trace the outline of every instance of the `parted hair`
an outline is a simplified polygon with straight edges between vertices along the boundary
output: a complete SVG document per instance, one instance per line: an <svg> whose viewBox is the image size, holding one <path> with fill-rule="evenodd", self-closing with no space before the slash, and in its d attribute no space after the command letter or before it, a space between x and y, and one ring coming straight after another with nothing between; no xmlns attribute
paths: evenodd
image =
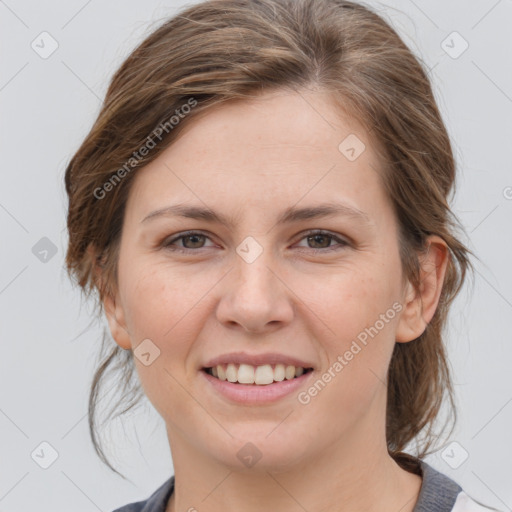
<svg viewBox="0 0 512 512"><path fill-rule="evenodd" d="M94 294L100 318L105 295L116 291L120 236L128 194L136 171L149 163L176 139L181 129L205 111L234 99L250 99L268 90L298 91L313 88L330 92L334 102L366 128L382 165L381 179L397 218L403 275L417 288L421 285L419 259L429 235L439 235L448 245L449 261L437 310L421 336L409 343L395 343L388 373L386 435L389 454L399 461L406 446L415 441L417 457L426 456L450 423L455 427L456 409L444 334L448 311L471 267L470 252L460 240L460 225L448 203L455 191L456 166L450 139L440 114L425 65L415 56L388 22L368 6L346 0L211 0L183 7L178 13L165 20L127 57L112 78L96 121L65 169L65 184L69 202L67 221L69 239L66 257L67 270L87 298ZM89 428L94 447L101 460L117 473L106 457L98 430L98 404L109 375L114 377L119 397L105 415L107 421L126 413L144 397L136 377L132 351L120 349L105 330L89 397ZM440 429L437 424L445 403L448 413ZM152 140L150 151L137 151ZM170 126L171 117L179 115L179 122Z"/></svg>

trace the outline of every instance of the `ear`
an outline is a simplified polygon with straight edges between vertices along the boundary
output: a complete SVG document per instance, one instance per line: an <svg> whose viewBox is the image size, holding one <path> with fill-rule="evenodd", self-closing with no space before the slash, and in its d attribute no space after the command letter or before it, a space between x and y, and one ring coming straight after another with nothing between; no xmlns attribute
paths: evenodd
<svg viewBox="0 0 512 512"><path fill-rule="evenodd" d="M447 267L450 256L446 242L440 236L432 235L427 240L427 252L419 256L420 270L420 285L419 290L414 289L411 283L407 283L406 296L404 302L404 307L399 320L396 333L396 342L402 343L411 341L418 338L425 330L427 325L433 317L437 308L444 281Z"/></svg>
<svg viewBox="0 0 512 512"><path fill-rule="evenodd" d="M98 258L94 247L90 245L87 250L88 254L93 266L93 271L95 284L98 290L103 290L104 295L102 299L103 306L111 334L115 342L123 349L132 349L129 333L126 327L125 315L121 304L117 297L117 290L113 290L111 286L104 287L104 281L106 280L104 262L104 258Z"/></svg>
<svg viewBox="0 0 512 512"><path fill-rule="evenodd" d="M115 342L123 349L132 349L131 340L126 325L125 316L124 311L119 301L115 296L109 293L104 296L103 303L105 312L108 322L111 334Z"/></svg>

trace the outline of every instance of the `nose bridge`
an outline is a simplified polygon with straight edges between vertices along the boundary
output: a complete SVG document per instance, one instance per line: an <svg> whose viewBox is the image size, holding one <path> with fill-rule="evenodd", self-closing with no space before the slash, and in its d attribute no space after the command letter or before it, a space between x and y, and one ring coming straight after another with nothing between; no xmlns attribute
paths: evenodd
<svg viewBox="0 0 512 512"><path fill-rule="evenodd" d="M234 285L238 294L242 293L244 298L248 298L254 295L265 295L259 298L270 302L270 296L266 296L272 291L277 292L276 285L272 286L271 282L276 279L275 275L270 271L269 267L275 266L275 262L273 262L272 251L268 245L264 245L263 237L259 237L259 240L252 236L247 236L236 248L237 256L235 260L235 266L233 278L235 281Z"/></svg>
<svg viewBox="0 0 512 512"><path fill-rule="evenodd" d="M272 250L267 246L263 246L263 236L260 240L248 235L236 248L236 256L234 260L234 267L227 282L218 311L219 320L223 322L236 322L248 330L255 331L263 329L268 323L287 322L291 320L293 312L286 289L278 277L278 272Z"/></svg>

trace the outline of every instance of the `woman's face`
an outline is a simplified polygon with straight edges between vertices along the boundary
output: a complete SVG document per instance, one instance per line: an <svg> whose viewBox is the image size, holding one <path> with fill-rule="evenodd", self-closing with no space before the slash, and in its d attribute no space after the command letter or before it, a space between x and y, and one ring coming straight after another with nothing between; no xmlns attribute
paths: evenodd
<svg viewBox="0 0 512 512"><path fill-rule="evenodd" d="M405 298L399 255L396 218L379 180L379 165L367 134L356 122L341 116L324 92L277 92L246 102L234 102L210 111L190 123L176 142L136 175L127 203L121 240L118 273L119 288L109 320L113 336L121 347L134 349L134 359L144 391L166 423L173 455L180 450L228 466L282 469L308 462L336 446L356 451L385 442L386 370L402 325L401 313ZM220 361L229 378L248 382L236 383L206 373L205 369ZM286 366L312 368L299 377L288 379L295 373ZM236 373L239 363L251 363ZM334 210L322 216L325 206ZM259 383L248 383L255 374ZM183 215L171 209L180 206ZM315 236L315 229L326 233Z"/></svg>

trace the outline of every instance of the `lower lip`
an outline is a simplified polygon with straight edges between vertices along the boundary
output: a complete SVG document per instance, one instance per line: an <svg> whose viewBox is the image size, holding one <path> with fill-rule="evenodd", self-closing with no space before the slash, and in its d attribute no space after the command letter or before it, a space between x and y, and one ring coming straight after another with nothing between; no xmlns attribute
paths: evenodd
<svg viewBox="0 0 512 512"><path fill-rule="evenodd" d="M227 381L223 381L203 371L199 371L213 387L214 389L227 398L235 402L247 404L258 404L274 402L297 391L301 387L307 382L314 371L310 371L292 379L265 385L254 385L234 383Z"/></svg>

